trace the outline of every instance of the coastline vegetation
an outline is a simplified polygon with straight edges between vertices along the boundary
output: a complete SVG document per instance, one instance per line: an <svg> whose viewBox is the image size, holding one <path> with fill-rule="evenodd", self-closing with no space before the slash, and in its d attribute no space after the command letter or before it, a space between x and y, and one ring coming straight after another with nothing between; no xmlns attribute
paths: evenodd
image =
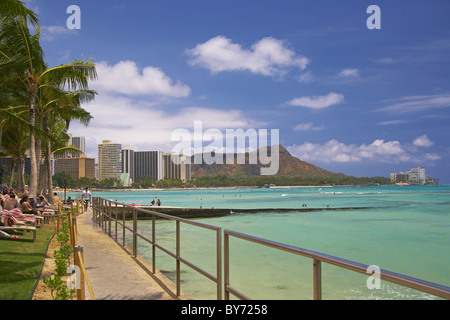
<svg viewBox="0 0 450 320"><path fill-rule="evenodd" d="M392 185L390 179L383 177L355 177L342 175L330 176L311 176L307 177L279 176L235 176L219 175L208 177L202 177L194 178L190 181L183 181L179 179L165 179L157 181L150 179L139 179L129 187L123 186L120 180L116 179L106 179L102 181L86 178L74 179L69 175L65 173L58 173L53 176L53 185L60 188L81 189L85 187L97 189L126 189L131 188L135 189L162 188L190 188L199 187L203 188L226 187L265 187L273 185L278 186L299 186L348 185Z"/></svg>

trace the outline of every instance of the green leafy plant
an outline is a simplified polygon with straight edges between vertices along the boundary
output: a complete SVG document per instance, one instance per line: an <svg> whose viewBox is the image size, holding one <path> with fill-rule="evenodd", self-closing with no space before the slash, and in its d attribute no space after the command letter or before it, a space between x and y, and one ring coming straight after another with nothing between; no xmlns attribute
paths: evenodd
<svg viewBox="0 0 450 320"><path fill-rule="evenodd" d="M69 230L70 226L68 221L62 224L61 232L57 234L56 238L60 244L60 249L53 251L53 256L55 263L55 269L56 275L52 275L49 277L44 277L43 282L48 286L51 291L52 297L56 300L66 300L70 299L75 292L75 289L69 289L66 284L62 279L62 277L66 276L70 257L73 251L72 246L66 242L70 241Z"/></svg>

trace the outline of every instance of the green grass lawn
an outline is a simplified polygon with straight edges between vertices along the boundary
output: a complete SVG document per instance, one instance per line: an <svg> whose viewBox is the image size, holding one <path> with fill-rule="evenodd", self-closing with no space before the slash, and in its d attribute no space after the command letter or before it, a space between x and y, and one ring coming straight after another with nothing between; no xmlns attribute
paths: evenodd
<svg viewBox="0 0 450 320"><path fill-rule="evenodd" d="M20 232L15 234L19 236L19 239L0 239L0 300L30 300L32 291L43 265L46 251L50 240L55 232L54 223L49 223L37 228L37 237L36 242L33 242L33 232L28 232L24 235Z"/></svg>

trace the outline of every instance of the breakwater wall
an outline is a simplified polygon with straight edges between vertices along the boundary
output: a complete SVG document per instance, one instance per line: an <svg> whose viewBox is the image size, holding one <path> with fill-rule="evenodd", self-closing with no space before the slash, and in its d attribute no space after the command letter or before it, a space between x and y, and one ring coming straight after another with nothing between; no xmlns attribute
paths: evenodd
<svg viewBox="0 0 450 320"><path fill-rule="evenodd" d="M106 208L106 213L110 212L114 219L117 214L117 219L133 219L133 208L146 210L186 219L219 217L237 214L251 214L267 212L312 212L344 210L356 210L369 209L372 207L354 207L332 208L272 208L250 209L238 209L216 208L182 208L150 206L138 206L134 207L130 206L123 206L119 205ZM137 209L137 218L141 220L147 219L151 219L152 215Z"/></svg>

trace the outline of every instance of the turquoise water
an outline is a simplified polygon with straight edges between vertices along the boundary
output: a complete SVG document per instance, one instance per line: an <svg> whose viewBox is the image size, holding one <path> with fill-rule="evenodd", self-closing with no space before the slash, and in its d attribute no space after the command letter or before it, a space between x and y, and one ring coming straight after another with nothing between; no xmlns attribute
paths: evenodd
<svg viewBox="0 0 450 320"><path fill-rule="evenodd" d="M247 189L168 190L162 191L156 190L117 192L94 192L93 195L126 203L149 204L154 199L160 199L166 206L231 208L236 213L230 216L195 220L208 224L266 239L312 250L369 265L376 265L383 269L444 285L450 286L449 266L450 224L450 186L375 186L371 187L331 187ZM312 299L312 259L295 256L232 238L230 244L230 281L232 286L253 299ZM368 290L366 283L368 276L322 264L323 299L436 299L432 296L381 280L381 289ZM181 256L209 272L215 276L215 232L188 225L182 225L182 241ZM204 278L187 267L182 267L182 290L196 299L215 299L216 289L212 281ZM158 221L156 236L157 241L175 253L175 223L168 221ZM168 277L174 279L175 261L164 253L157 252L157 268L165 272ZM240 214L238 208L299 208L295 211L286 213ZM371 209L301 212L303 203L309 208L371 207ZM139 244L139 253L151 261L151 247L142 241ZM151 223L140 220L139 227L141 232L151 237Z"/></svg>

